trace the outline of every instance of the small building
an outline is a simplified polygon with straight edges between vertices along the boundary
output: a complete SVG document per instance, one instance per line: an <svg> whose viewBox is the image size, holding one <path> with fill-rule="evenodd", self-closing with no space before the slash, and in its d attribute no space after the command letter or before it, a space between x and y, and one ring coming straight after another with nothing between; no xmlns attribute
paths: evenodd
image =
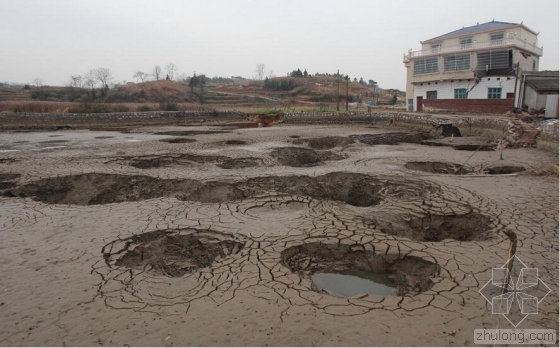
<svg viewBox="0 0 560 348"><path fill-rule="evenodd" d="M523 73L538 71L540 58L543 52L543 48L538 46L538 33L521 24L492 21L467 27L421 42L422 49L418 51L409 50L402 60L407 70L407 86L406 91L407 111L448 111L494 113L505 113L518 102L516 87L519 83L517 78Z"/></svg>
<svg viewBox="0 0 560 348"><path fill-rule="evenodd" d="M533 113L540 113L543 109L545 118L559 118L559 71L541 71L539 72L531 72L522 74L520 81L519 96L516 106Z"/></svg>

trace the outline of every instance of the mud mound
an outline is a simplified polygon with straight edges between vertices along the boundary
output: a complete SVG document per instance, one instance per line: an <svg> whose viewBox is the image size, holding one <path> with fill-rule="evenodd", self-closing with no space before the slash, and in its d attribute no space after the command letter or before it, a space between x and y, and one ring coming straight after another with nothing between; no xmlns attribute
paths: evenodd
<svg viewBox="0 0 560 348"><path fill-rule="evenodd" d="M409 256L401 258L395 255L377 254L360 244L344 245L317 243L310 243L291 247L281 252L281 263L292 271L300 274L305 278L317 273L338 272L352 269L379 274L386 274L392 279L397 290L397 295L416 294L429 290L434 283L430 278L439 274L439 265L417 257Z"/></svg>
<svg viewBox="0 0 560 348"><path fill-rule="evenodd" d="M318 152L312 149L296 147L287 147L283 148L278 148L272 151L270 155L278 161L282 165L293 167L309 167L319 165L324 161L333 160L341 160L347 158L347 155L334 153L330 151L324 151Z"/></svg>
<svg viewBox="0 0 560 348"><path fill-rule="evenodd" d="M489 167L484 169L485 173L494 175L497 174L510 174L525 171L525 167L519 166L498 166L494 167Z"/></svg>
<svg viewBox="0 0 560 348"><path fill-rule="evenodd" d="M172 138L170 139L161 139L160 142L164 142L176 144L177 143L190 143L198 141L196 139L184 138Z"/></svg>
<svg viewBox="0 0 560 348"><path fill-rule="evenodd" d="M163 276L174 277L180 277L186 274L191 273L198 269L211 266L217 259L226 257L230 255L239 253L243 248L245 243L238 240L234 240L233 236L210 230L183 229L185 230L160 230L133 236L127 239L110 243L102 249L103 256L108 263L118 267L124 267ZM117 243L122 244L124 241L124 246L115 253L111 253Z"/></svg>
<svg viewBox="0 0 560 348"><path fill-rule="evenodd" d="M12 182L17 179L21 176L20 174L4 173L0 173L0 190L11 188L16 186L16 182Z"/></svg>
<svg viewBox="0 0 560 348"><path fill-rule="evenodd" d="M245 158L232 158L226 159L222 161L217 166L224 169L240 169L244 168L257 167L263 164L262 160L256 158L249 157Z"/></svg>
<svg viewBox="0 0 560 348"><path fill-rule="evenodd" d="M374 134L370 134L350 135L349 139L355 139L362 143L369 145L397 145L401 143L414 143L419 144L428 139L433 137L426 133L408 133L396 132L394 133Z"/></svg>
<svg viewBox="0 0 560 348"><path fill-rule="evenodd" d="M105 139L116 138L113 136L99 136L95 137L95 139Z"/></svg>
<svg viewBox="0 0 560 348"><path fill-rule="evenodd" d="M70 141L68 140L49 140L47 141L42 141L38 143L41 144L47 144L45 145L54 144L66 143Z"/></svg>
<svg viewBox="0 0 560 348"><path fill-rule="evenodd" d="M472 172L472 170L469 166L452 163L440 162L409 162L404 165L408 169L422 171L431 173L446 174L452 174L463 175L468 174Z"/></svg>
<svg viewBox="0 0 560 348"><path fill-rule="evenodd" d="M200 131L191 130L189 131L168 131L152 133L152 134L156 135L160 135L181 136L190 136L201 135L214 134L227 133L231 133L231 131L220 130L216 130Z"/></svg>
<svg viewBox="0 0 560 348"><path fill-rule="evenodd" d="M331 173L317 177L301 176L276 176L252 178L239 182L203 182L186 179L162 179L146 176L132 176L109 174L92 173L44 179L4 191L2 195L10 197L31 197L36 200L53 204L64 204L87 205L138 201L160 197L176 197L181 200L208 203L220 203L268 194L284 194L305 196L321 200L339 201L350 205L364 207L376 205L387 199L402 199L422 197L429 193L434 192L437 188L428 183L409 180L401 182L394 180L381 179L367 175L352 173Z"/></svg>
<svg viewBox="0 0 560 348"><path fill-rule="evenodd" d="M354 143L354 140L346 137L332 136L328 137L315 138L308 140L308 146L314 149L319 150L324 150L331 149L337 147L343 147L348 145Z"/></svg>
<svg viewBox="0 0 560 348"><path fill-rule="evenodd" d="M460 241L471 241L486 240L492 238L491 232L493 224L490 217L474 212L454 215L436 215L432 214L422 218L413 218L403 222L398 221L396 222L378 221L376 222L379 227L381 232L418 241L437 242L447 239L452 239Z"/></svg>

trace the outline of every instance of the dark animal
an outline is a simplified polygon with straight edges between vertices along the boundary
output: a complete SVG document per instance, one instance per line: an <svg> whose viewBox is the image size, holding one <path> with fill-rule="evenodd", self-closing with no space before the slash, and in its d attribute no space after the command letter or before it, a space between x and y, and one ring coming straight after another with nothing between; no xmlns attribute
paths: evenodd
<svg viewBox="0 0 560 348"><path fill-rule="evenodd" d="M453 124L440 124L435 128L436 130L440 128L442 129L442 136L447 137L460 137L462 136L458 128L454 126L451 125Z"/></svg>

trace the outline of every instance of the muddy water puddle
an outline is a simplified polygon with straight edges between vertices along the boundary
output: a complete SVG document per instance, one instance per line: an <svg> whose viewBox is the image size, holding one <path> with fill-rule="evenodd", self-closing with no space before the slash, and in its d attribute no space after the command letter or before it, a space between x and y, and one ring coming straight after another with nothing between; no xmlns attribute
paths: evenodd
<svg viewBox="0 0 560 348"><path fill-rule="evenodd" d="M337 296L348 298L361 294L368 294L380 296L387 296L395 294L397 290L392 280L388 274L368 272L354 269L351 269L333 273L316 273L311 276L312 281L316 289L320 292L327 292Z"/></svg>

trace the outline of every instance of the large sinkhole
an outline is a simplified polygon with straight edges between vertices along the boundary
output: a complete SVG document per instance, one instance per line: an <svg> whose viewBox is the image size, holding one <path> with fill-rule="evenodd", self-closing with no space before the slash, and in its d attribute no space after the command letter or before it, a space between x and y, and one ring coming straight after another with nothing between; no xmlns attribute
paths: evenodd
<svg viewBox="0 0 560 348"><path fill-rule="evenodd" d="M462 175L472 173L472 168L468 166L453 163L441 162L407 162L404 166L408 169L427 172L431 173L444 174L451 174Z"/></svg>
<svg viewBox="0 0 560 348"><path fill-rule="evenodd" d="M348 156L345 154L336 153L329 151L317 151L308 148L292 147L276 148L269 154L274 158L282 165L296 167L310 167L319 165L325 161L346 159Z"/></svg>
<svg viewBox="0 0 560 348"><path fill-rule="evenodd" d="M433 284L431 278L439 274L439 267L436 263L414 256L399 257L391 254L377 253L362 245L357 244L353 245L317 243L311 243L294 246L286 249L281 253L281 263L291 271L311 280L313 290L341 297L351 297L361 294L371 294L381 296L395 295L416 294L429 290Z"/></svg>
<svg viewBox="0 0 560 348"><path fill-rule="evenodd" d="M371 219L370 223L376 227L380 232L417 241L438 242L447 239L451 239L461 241L471 241L486 240L494 237L492 232L494 227L493 220L488 216L475 212L470 212L462 214L432 214L422 217L416 217L401 219Z"/></svg>
<svg viewBox="0 0 560 348"><path fill-rule="evenodd" d="M421 198L440 189L429 182L408 180L388 179L357 173L335 172L314 177L306 176L274 176L251 178L241 182L217 181L204 182L188 179L163 179L147 176L133 176L93 173L43 179L3 191L3 196L14 197L29 197L46 203L59 204L90 205L137 201L161 197L174 197L180 200L207 203L221 203L246 199L252 197L265 195L273 192L275 196L279 194L298 195L323 200L339 201L353 206L366 207L378 205L382 201L389 198L398 199Z"/></svg>
<svg viewBox="0 0 560 348"><path fill-rule="evenodd" d="M112 266L123 267L153 274L171 277L179 277L193 272L201 268L209 267L220 259L238 253L243 249L245 242L231 235L210 230L184 229L180 230L159 230L132 236L126 239L114 241L104 246L102 252L107 263Z"/></svg>

